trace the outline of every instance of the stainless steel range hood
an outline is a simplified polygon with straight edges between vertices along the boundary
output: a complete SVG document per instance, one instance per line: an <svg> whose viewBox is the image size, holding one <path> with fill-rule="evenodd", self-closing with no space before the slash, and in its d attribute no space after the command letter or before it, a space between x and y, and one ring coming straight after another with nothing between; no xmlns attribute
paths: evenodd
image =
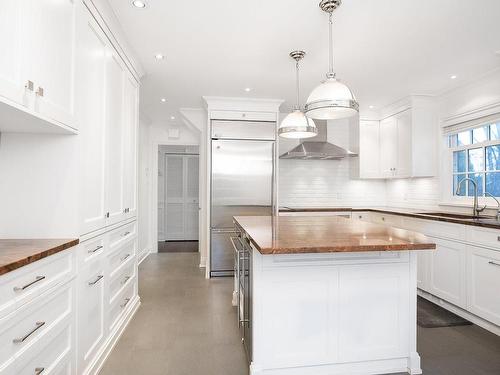
<svg viewBox="0 0 500 375"><path fill-rule="evenodd" d="M320 160L339 160L348 157L357 156L357 154L334 144L327 142L327 126L326 122L322 123L316 120L316 125L318 129L318 135L310 140L301 142L298 146L280 156L281 159Z"/></svg>

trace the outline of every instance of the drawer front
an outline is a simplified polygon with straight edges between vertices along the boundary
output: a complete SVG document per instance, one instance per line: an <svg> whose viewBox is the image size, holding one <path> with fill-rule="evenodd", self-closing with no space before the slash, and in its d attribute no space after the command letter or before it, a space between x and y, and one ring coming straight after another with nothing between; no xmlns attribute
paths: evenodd
<svg viewBox="0 0 500 375"><path fill-rule="evenodd" d="M13 313L0 320L0 367L7 362L13 357L24 351L28 350L39 340L50 333L60 322L68 317L73 311L73 303L74 293L72 283L68 283L54 292L41 296L36 300Z"/></svg>
<svg viewBox="0 0 500 375"><path fill-rule="evenodd" d="M371 221L371 217L369 212L354 212L354 210L351 214L351 218L354 219L369 222Z"/></svg>
<svg viewBox="0 0 500 375"><path fill-rule="evenodd" d="M465 225L458 224L446 223L430 220L425 220L410 218L403 218L403 222L402 226L406 229L421 233L430 236L441 238L448 238L454 240L465 240Z"/></svg>
<svg viewBox="0 0 500 375"><path fill-rule="evenodd" d="M133 240L134 241L129 241L125 243L120 247L115 249L110 253L109 258L109 271L111 275L120 267L132 258L134 258L136 253L137 241Z"/></svg>
<svg viewBox="0 0 500 375"><path fill-rule="evenodd" d="M121 318L127 309L133 301L136 294L135 283L135 279L130 279L125 289L121 292L120 292L110 306L108 319L110 332L112 332L117 326Z"/></svg>
<svg viewBox="0 0 500 375"><path fill-rule="evenodd" d="M53 374L71 374L72 363L71 359L73 354L72 339L73 332L71 324L66 324L62 329L58 329L49 339L42 342L34 348L16 360L16 365L17 369L16 374L20 375Z"/></svg>
<svg viewBox="0 0 500 375"><path fill-rule="evenodd" d="M304 211L286 212L287 211L279 213L279 216L310 216L314 217L327 216L338 216L346 218L351 218L351 212L349 211Z"/></svg>
<svg viewBox="0 0 500 375"><path fill-rule="evenodd" d="M400 216L387 214L379 213L370 213L370 218L373 223L380 224L389 225L387 226L401 227L402 225L402 219Z"/></svg>
<svg viewBox="0 0 500 375"><path fill-rule="evenodd" d="M105 248L106 244L105 239L105 234L100 236L96 237L81 243L78 246L78 256L79 264L83 266L98 259L98 258L102 257L105 252Z"/></svg>
<svg viewBox="0 0 500 375"><path fill-rule="evenodd" d="M136 237L137 231L137 226L135 221L131 223L127 224L118 228L114 230L109 233L109 245L110 251L120 246L124 243Z"/></svg>
<svg viewBox="0 0 500 375"><path fill-rule="evenodd" d="M500 250L500 230L491 229L469 226L467 226L466 230L466 234L467 242L485 246L496 250Z"/></svg>
<svg viewBox="0 0 500 375"><path fill-rule="evenodd" d="M467 287L468 295L468 310L477 315L495 324L500 326L500 299L499 295L500 287L500 252L472 246L468 246L468 261L467 259L468 273Z"/></svg>
<svg viewBox="0 0 500 375"><path fill-rule="evenodd" d="M69 249L36 262L9 273L0 277L0 318L10 313L15 309L32 300L56 284L62 283L75 275L74 262L74 253L73 249Z"/></svg>
<svg viewBox="0 0 500 375"><path fill-rule="evenodd" d="M133 282L135 277L135 263L133 258L129 258L124 264L124 265L117 270L111 277L109 289L110 303L111 303L115 300L122 290L126 288L129 284Z"/></svg>

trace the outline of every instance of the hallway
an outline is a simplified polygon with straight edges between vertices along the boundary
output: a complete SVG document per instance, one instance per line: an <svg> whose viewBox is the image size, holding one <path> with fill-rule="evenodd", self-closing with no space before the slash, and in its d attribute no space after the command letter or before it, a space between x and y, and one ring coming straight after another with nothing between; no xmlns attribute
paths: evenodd
<svg viewBox="0 0 500 375"><path fill-rule="evenodd" d="M199 268L198 253L165 253L151 255L139 266L139 292L142 304L104 365L100 375L135 375L139 374L156 375L248 375L248 369L244 351L238 333L235 309L231 306L232 279L226 278L208 280L204 279L204 270Z"/></svg>

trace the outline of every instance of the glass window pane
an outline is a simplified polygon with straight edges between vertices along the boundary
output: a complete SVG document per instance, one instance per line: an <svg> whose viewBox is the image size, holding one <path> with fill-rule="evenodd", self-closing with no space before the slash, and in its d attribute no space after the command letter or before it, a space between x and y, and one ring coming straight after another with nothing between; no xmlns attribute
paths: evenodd
<svg viewBox="0 0 500 375"><path fill-rule="evenodd" d="M456 195L456 191L458 186L458 183L466 177L465 174L458 174L453 176L454 179L453 184L453 195ZM465 182L460 186L460 190L458 195L464 196L466 192L466 187L467 183Z"/></svg>
<svg viewBox="0 0 500 375"><path fill-rule="evenodd" d="M495 172L493 173L486 173L486 191L493 195L497 197L500 197L500 172Z"/></svg>
<svg viewBox="0 0 500 375"><path fill-rule="evenodd" d="M466 152L467 151L463 150L461 151L457 151L453 152L453 172L466 172Z"/></svg>
<svg viewBox="0 0 500 375"><path fill-rule="evenodd" d="M482 196L483 194L483 178L484 174L480 174L478 173L476 174L469 174L468 177L469 178L473 179L476 183L477 184L478 196ZM474 189L473 184L469 181L467 181L468 185L468 195L470 196L474 196Z"/></svg>
<svg viewBox="0 0 500 375"><path fill-rule="evenodd" d="M449 147L456 147L458 144L458 135L456 134L449 136Z"/></svg>
<svg viewBox="0 0 500 375"><path fill-rule="evenodd" d="M500 145L492 145L494 146L490 146L486 147L486 170L500 170Z"/></svg>
<svg viewBox="0 0 500 375"><path fill-rule="evenodd" d="M477 148L475 149L469 149L468 152L468 161L469 159L468 167L468 171L471 172L483 171L484 169L483 153L483 149L481 148Z"/></svg>
<svg viewBox="0 0 500 375"><path fill-rule="evenodd" d="M490 127L491 140L499 140L500 138L500 123L495 123L497 124L491 124Z"/></svg>
<svg viewBox="0 0 500 375"><path fill-rule="evenodd" d="M471 144L471 131L463 131L465 132L458 133L458 145L467 145Z"/></svg>
<svg viewBox="0 0 500 375"><path fill-rule="evenodd" d="M473 135L473 143L477 143L487 141L488 139L488 126L484 126L486 127L476 128L478 129L473 129L472 133Z"/></svg>

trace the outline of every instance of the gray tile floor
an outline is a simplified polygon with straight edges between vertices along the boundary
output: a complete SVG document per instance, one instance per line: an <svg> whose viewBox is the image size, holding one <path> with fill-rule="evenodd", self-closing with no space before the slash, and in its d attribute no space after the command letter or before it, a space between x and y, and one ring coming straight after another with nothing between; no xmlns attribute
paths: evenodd
<svg viewBox="0 0 500 375"><path fill-rule="evenodd" d="M198 253L165 253L150 255L141 265L139 271L139 289L142 305L112 352L100 374L109 375L248 375L247 363L237 330L236 315L230 303L232 290L231 278L205 280L203 271L198 268ZM423 374L428 375L500 375L500 338L474 325L445 328L418 328L418 349L422 359Z"/></svg>

